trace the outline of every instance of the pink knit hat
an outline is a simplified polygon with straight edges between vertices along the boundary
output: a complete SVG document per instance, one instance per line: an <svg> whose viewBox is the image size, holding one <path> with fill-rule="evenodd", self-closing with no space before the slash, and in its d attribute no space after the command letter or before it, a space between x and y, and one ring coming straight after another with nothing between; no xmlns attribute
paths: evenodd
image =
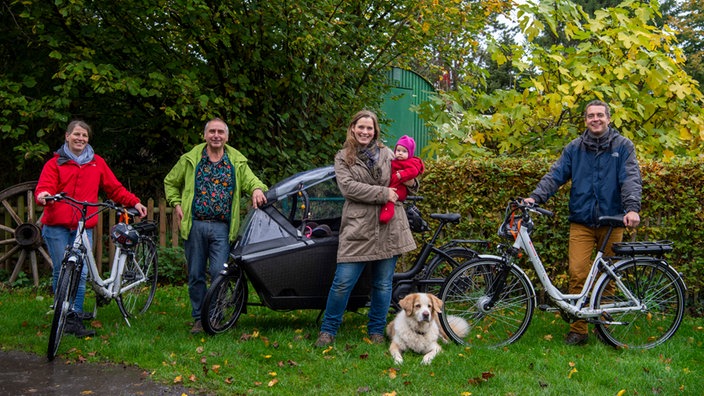
<svg viewBox="0 0 704 396"><path fill-rule="evenodd" d="M415 142L413 138L407 135L403 135L398 141L396 145L400 145L404 147L408 150L409 155L409 159L410 158L414 156L415 146L416 146Z"/></svg>

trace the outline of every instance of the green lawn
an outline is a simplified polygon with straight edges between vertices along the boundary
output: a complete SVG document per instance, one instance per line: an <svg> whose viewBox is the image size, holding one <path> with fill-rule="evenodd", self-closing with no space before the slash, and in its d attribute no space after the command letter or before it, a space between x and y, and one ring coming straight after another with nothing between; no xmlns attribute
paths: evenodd
<svg viewBox="0 0 704 396"><path fill-rule="evenodd" d="M527 333L516 343L499 350L482 350L447 344L430 366L422 366L420 355L406 354L404 365L395 366L385 346L369 344L365 339L365 315L348 312L333 349L317 349L312 346L318 333L317 311L276 312L262 307L250 307L234 329L218 336L190 335L190 308L185 287L159 287L154 304L144 316L131 320L132 327L127 327L114 303L99 309L97 319L92 324L98 328L98 337L83 340L70 336L64 337L56 359L110 362L136 365L149 372L154 380L168 384L181 383L193 393L302 395L306 394L443 395L704 395L704 319L687 317L676 335L665 344L648 351L613 350L591 338L586 346L572 348L561 342L567 327L556 315L537 312ZM46 290L24 289L9 289L2 287L0 291L0 347L4 350L26 350L45 356L51 317L48 309L52 299Z"/></svg>

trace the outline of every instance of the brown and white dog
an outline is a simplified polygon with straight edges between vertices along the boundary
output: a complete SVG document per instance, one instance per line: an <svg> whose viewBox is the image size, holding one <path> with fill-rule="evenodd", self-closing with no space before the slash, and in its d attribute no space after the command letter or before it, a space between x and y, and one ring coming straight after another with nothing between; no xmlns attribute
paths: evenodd
<svg viewBox="0 0 704 396"><path fill-rule="evenodd" d="M447 343L449 339L441 327L438 315L442 310L442 301L433 294L423 293L414 293L406 296L398 303L403 310L398 313L393 321L387 325L386 331L391 341L389 350L396 364L401 364L403 360L402 353L408 349L423 355L422 364L429 364L442 349L438 342L438 337ZM464 319L454 316L449 316L449 321L454 332L461 337L467 336L469 329L469 325Z"/></svg>

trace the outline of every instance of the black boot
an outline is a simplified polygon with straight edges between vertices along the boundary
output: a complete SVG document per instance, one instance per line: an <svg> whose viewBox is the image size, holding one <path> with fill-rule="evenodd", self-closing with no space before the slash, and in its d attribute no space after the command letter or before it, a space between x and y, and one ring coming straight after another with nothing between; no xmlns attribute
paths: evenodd
<svg viewBox="0 0 704 396"><path fill-rule="evenodd" d="M68 315L64 329L64 332L68 334L72 334L79 338L90 337L94 336L97 333L91 329L86 329L83 324L81 319L77 315L77 314L72 312Z"/></svg>

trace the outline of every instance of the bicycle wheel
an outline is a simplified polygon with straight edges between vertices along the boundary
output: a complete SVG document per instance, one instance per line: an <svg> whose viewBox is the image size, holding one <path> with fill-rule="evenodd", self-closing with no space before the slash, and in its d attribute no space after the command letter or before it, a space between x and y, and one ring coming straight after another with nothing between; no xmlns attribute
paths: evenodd
<svg viewBox="0 0 704 396"><path fill-rule="evenodd" d="M142 238L132 252L128 254L122 277L121 291L116 300L122 314L126 317L133 317L139 314L146 312L152 303L157 288L158 265L157 248L154 242L148 238Z"/></svg>
<svg viewBox="0 0 704 396"><path fill-rule="evenodd" d="M68 315L72 308L72 304L75 298L80 280L80 272L75 269L72 264L61 269L55 293L54 300L54 311L50 333L47 353L47 357L49 361L53 360L58 350L63 334Z"/></svg>
<svg viewBox="0 0 704 396"><path fill-rule="evenodd" d="M632 307L630 300L626 297L625 290L620 287L613 278L607 276L596 286L594 309L610 309L609 314L602 318L611 323L597 323L596 328L602 340L613 346L634 349L647 349L652 348L666 341L673 336L681 323L684 313L686 288L680 277L674 270L661 260L646 258L637 258L617 265L614 271L628 291L639 300L640 310L619 311L619 307Z"/></svg>
<svg viewBox="0 0 704 396"><path fill-rule="evenodd" d="M424 272L423 279L427 281L433 281L433 283L423 283L419 285L419 292L431 293L439 296L444 281L449 277L453 270L464 263L477 257L477 253L470 249L464 248L453 248L443 252L448 256L436 255L427 266Z"/></svg>
<svg viewBox="0 0 704 396"><path fill-rule="evenodd" d="M505 280L501 289L499 276L506 265L500 258L478 258L456 268L447 280L440 293L440 297L444 304L440 316L442 327L451 339L458 343L480 347L498 347L514 342L522 336L530 323L535 305L535 292L529 279L519 267L513 265L507 269ZM500 294L491 307L487 305L496 293Z"/></svg>
<svg viewBox="0 0 704 396"><path fill-rule="evenodd" d="M244 274L239 266L229 269L227 274L220 274L213 282L208 290L204 299L201 311L201 323L206 333L213 335L221 333L231 328L244 310L248 296L248 289L246 280Z"/></svg>

